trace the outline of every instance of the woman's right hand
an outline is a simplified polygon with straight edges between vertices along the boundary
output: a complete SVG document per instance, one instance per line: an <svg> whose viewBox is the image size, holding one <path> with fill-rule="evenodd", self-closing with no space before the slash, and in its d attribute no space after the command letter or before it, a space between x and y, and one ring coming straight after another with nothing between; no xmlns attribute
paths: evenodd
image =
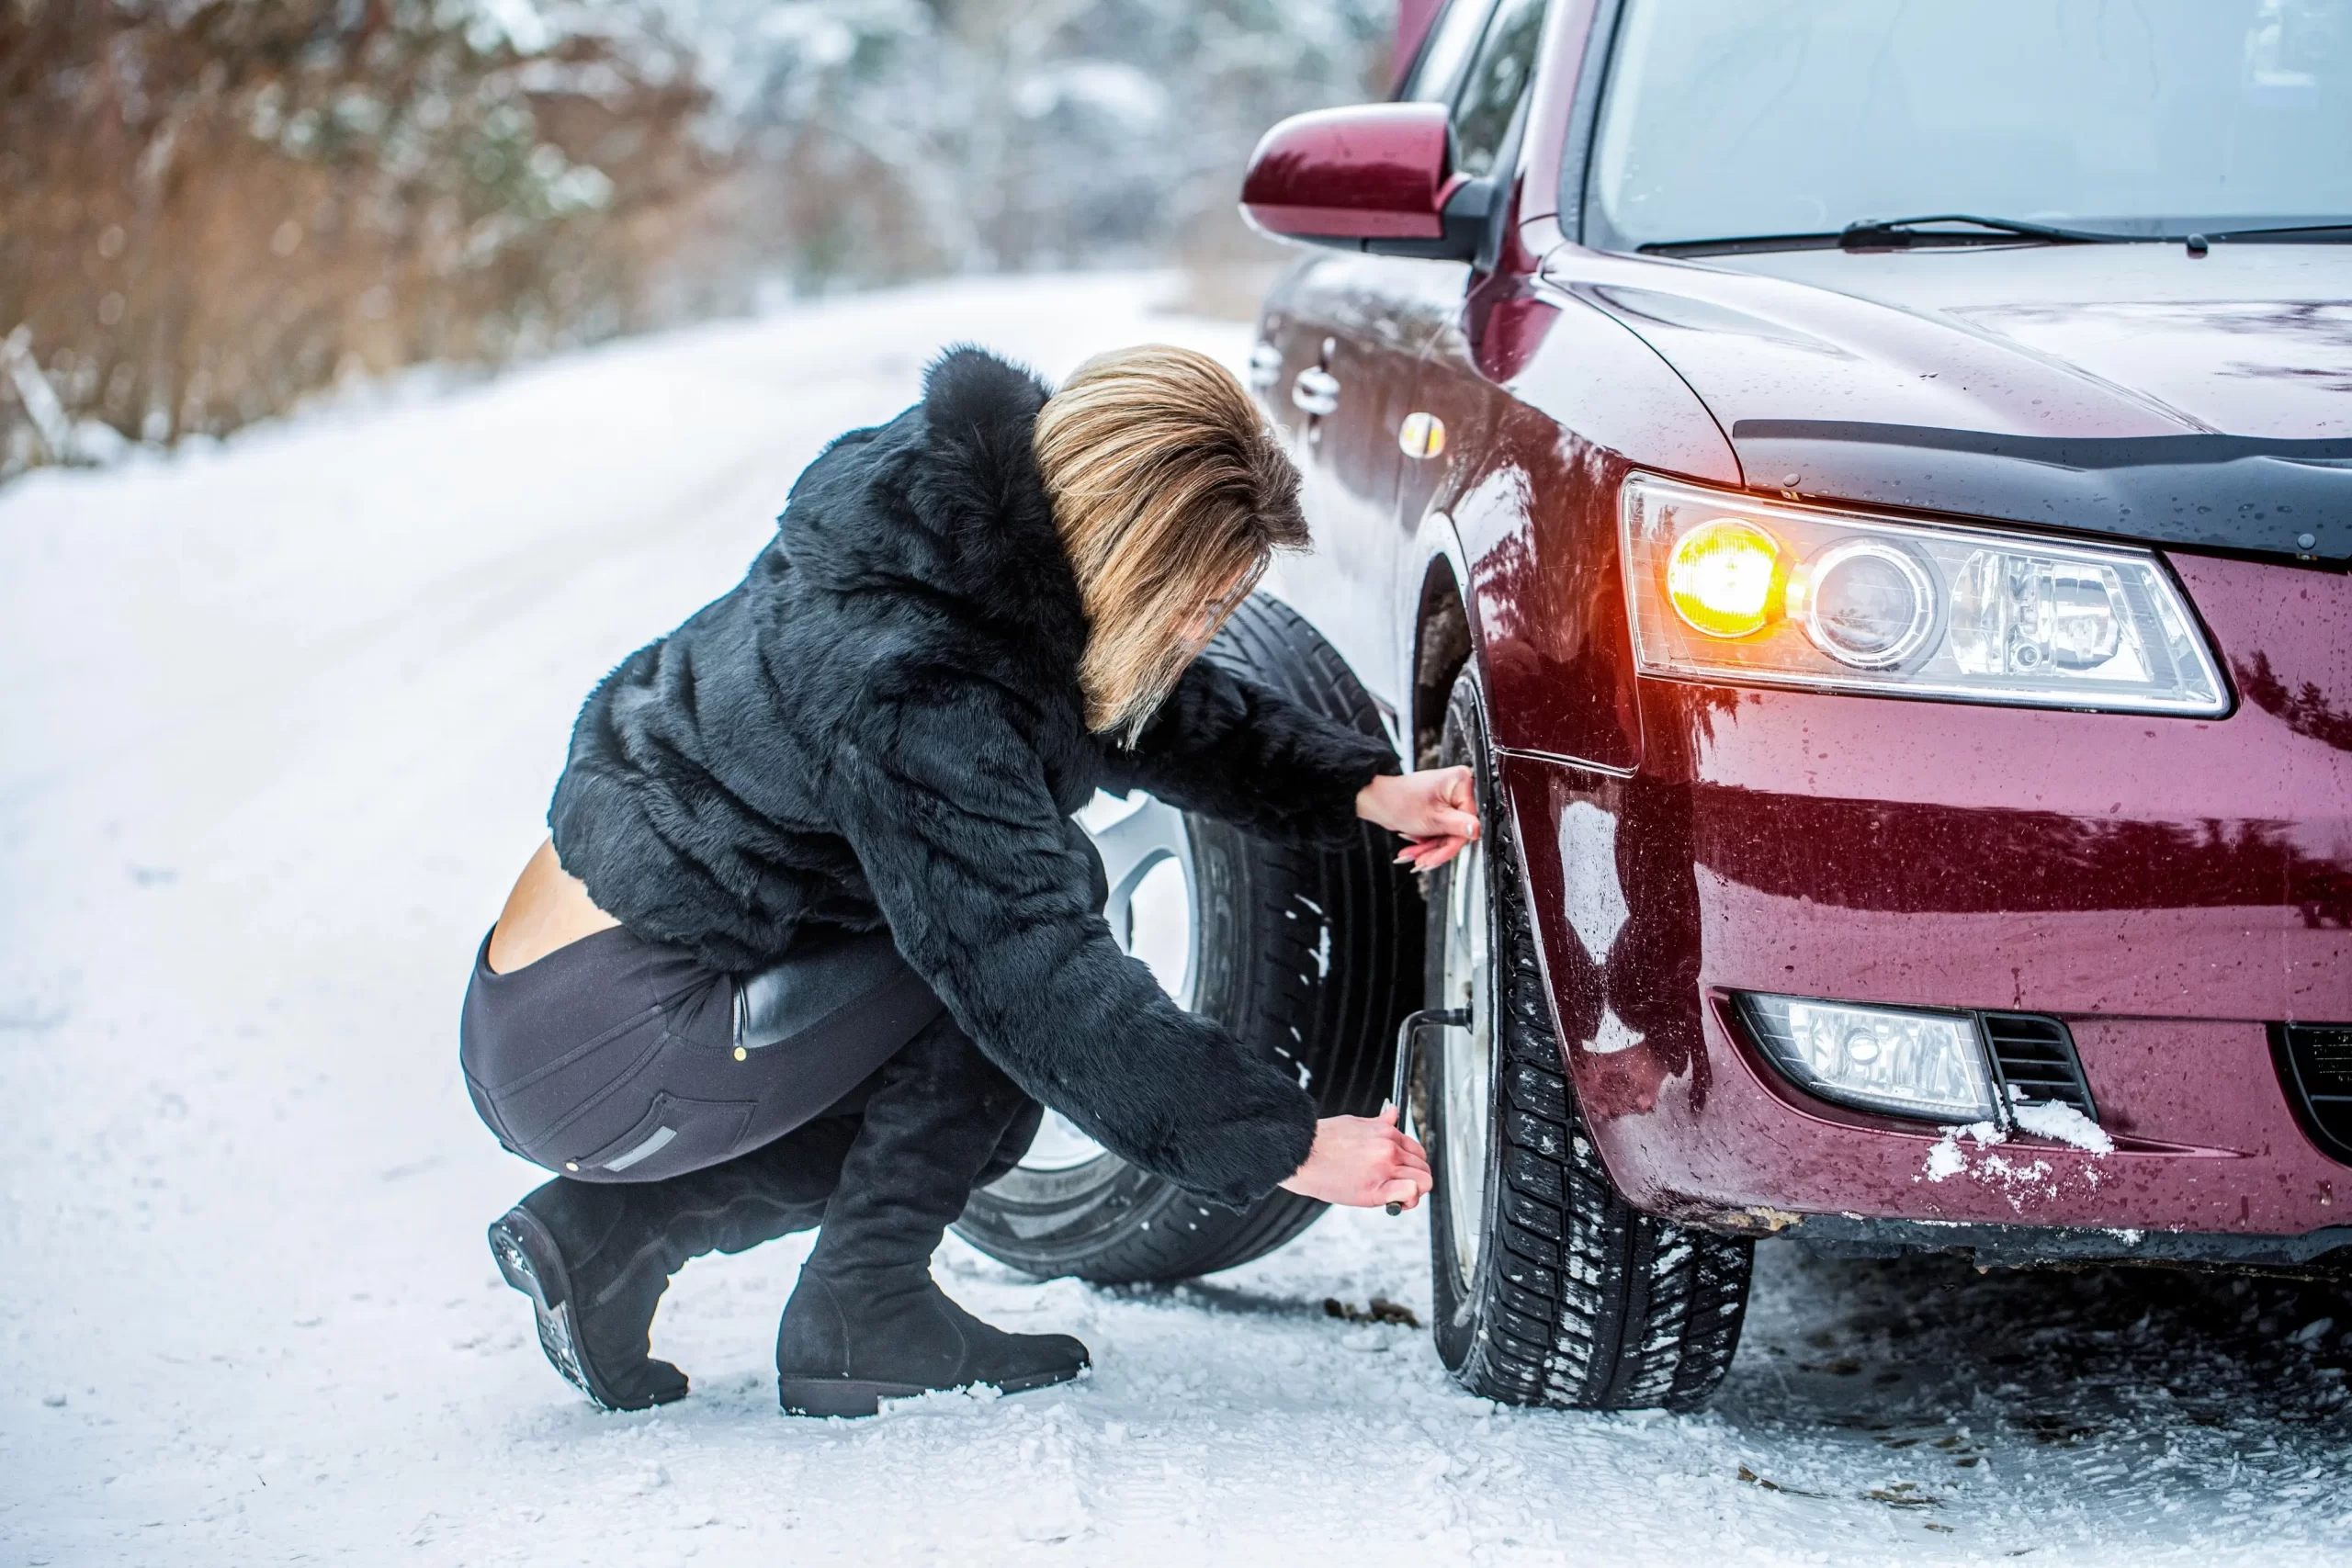
<svg viewBox="0 0 2352 1568"><path fill-rule="evenodd" d="M1335 1116L1319 1120L1310 1153L1297 1171L1280 1184L1284 1190L1329 1203L1360 1207L1376 1207L1394 1202L1412 1209L1433 1184L1423 1145L1397 1127L1397 1108L1391 1103L1375 1117Z"/></svg>

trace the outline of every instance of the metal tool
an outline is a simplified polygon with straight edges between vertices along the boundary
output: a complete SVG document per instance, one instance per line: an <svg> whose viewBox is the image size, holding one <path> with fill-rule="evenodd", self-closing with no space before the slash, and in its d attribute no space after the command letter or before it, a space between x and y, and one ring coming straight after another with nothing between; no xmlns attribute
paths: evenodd
<svg viewBox="0 0 2352 1568"><path fill-rule="evenodd" d="M1398 1108L1397 1126L1404 1131L1409 1111L1408 1094L1420 1030L1430 1027L1467 1028L1472 1021L1467 1008L1420 1010L1408 1015L1399 1025L1396 1041L1394 1080L1390 1102ZM1391 1217L1402 1213L1403 1203L1393 1201L1384 1205Z"/></svg>

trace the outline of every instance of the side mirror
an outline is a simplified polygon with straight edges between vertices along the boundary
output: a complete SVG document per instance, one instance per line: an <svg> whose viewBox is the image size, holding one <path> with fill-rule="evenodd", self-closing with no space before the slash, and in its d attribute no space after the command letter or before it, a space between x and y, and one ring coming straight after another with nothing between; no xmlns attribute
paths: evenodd
<svg viewBox="0 0 2352 1568"><path fill-rule="evenodd" d="M1453 172L1448 114L1442 104L1386 103L1323 110L1295 116L1277 124L1262 138L1250 163L1241 191L1241 209L1253 227L1274 237L1368 253L1469 261L1477 254L1491 204L1491 186Z"/></svg>

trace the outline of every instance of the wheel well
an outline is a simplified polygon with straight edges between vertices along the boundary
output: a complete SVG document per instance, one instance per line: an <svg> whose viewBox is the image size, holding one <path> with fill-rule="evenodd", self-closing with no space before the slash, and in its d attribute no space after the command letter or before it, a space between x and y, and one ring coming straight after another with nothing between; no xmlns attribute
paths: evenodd
<svg viewBox="0 0 2352 1568"><path fill-rule="evenodd" d="M1453 683L1470 658L1472 646L1462 592L1449 562L1442 558L1432 563L1424 581L1419 602L1412 706L1413 767L1435 766Z"/></svg>

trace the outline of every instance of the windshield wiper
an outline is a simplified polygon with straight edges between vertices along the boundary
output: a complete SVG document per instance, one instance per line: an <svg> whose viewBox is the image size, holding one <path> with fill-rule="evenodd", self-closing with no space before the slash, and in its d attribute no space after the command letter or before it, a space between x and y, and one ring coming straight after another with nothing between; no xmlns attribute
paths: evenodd
<svg viewBox="0 0 2352 1568"><path fill-rule="evenodd" d="M1635 248L1640 254L1679 257L1794 250L1826 249L1838 247L1839 235L1833 231L1768 234L1644 243Z"/></svg>
<svg viewBox="0 0 2352 1568"><path fill-rule="evenodd" d="M1904 248L1920 245L2009 243L2021 239L2048 243L2120 243L2140 237L2060 228L2014 220L1960 214L1946 214L1884 220L1862 220L1838 231L1781 233L1645 243L1637 248L1644 254L1674 256L1699 256L1791 250ZM1968 224L1982 232L1955 232L1927 228L1935 224Z"/></svg>
<svg viewBox="0 0 2352 1568"><path fill-rule="evenodd" d="M2135 236L2062 228L2018 220L1963 214L1941 214L1884 220L1861 220L1848 225L1838 237L1840 248L1901 248L1921 244L2000 243L2013 238L2028 238L2052 243L2130 243ZM1986 233L1956 233L1927 228L1938 224L1967 224Z"/></svg>
<svg viewBox="0 0 2352 1568"><path fill-rule="evenodd" d="M2352 243L2352 223L2335 222L2286 225L2248 229L2219 229L2205 231L2202 237L2209 242L2259 240L2283 243Z"/></svg>
<svg viewBox="0 0 2352 1568"><path fill-rule="evenodd" d="M2216 228L2193 234L2128 234L2075 229L1968 214L1943 214L1886 220L1861 220L1840 230L1651 243L1638 246L1639 253L1679 257L1817 249L1903 249L1922 246L2004 244L2022 240L2052 244L2106 243L2178 243L2187 239L2192 249L2213 243L2352 243L2352 222L2321 222L2234 229ZM1968 225L1974 232L1940 229L1933 225Z"/></svg>

